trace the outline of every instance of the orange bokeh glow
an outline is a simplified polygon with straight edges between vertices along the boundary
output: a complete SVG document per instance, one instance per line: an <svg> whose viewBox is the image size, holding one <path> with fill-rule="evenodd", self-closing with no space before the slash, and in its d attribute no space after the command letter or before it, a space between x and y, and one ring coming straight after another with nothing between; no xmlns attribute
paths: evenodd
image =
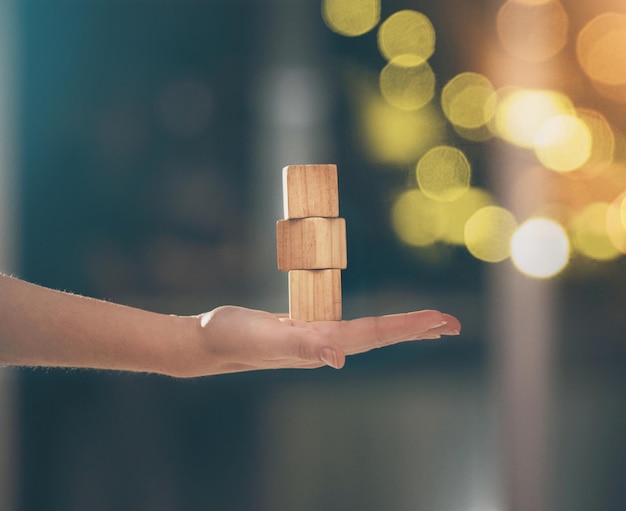
<svg viewBox="0 0 626 511"><path fill-rule="evenodd" d="M569 21L568 16L562 4L556 0L552 0L544 2L522 2L509 0L500 7L497 16L497 29L500 40L504 48L514 56L527 61L537 62L547 60L557 54L566 45Z"/></svg>
<svg viewBox="0 0 626 511"><path fill-rule="evenodd" d="M626 83L626 67L624 63L626 59L626 15L611 12L601 14L586 24L580 32L577 39L577 58L582 69L593 81L610 86L616 86Z"/></svg>

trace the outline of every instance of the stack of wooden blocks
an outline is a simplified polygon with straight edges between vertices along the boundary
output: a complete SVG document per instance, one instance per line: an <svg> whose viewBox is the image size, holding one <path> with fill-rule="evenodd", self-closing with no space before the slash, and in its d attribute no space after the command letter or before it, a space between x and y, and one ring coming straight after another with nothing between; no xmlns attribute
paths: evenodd
<svg viewBox="0 0 626 511"><path fill-rule="evenodd" d="M283 169L283 187L284 219L277 222L277 250L279 271L289 271L289 300L290 318L307 321L332 320L342 320L341 270L347 267L346 234L345 219L339 217L337 165L290 165Z"/></svg>

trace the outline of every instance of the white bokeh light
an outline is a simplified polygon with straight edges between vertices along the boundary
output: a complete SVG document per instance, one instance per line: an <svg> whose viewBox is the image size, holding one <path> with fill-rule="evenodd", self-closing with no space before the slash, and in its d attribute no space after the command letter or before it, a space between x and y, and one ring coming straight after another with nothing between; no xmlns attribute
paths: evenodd
<svg viewBox="0 0 626 511"><path fill-rule="evenodd" d="M511 240L511 254L512 260L517 269L526 275L536 278L549 278L559 273L567 264L569 260L570 248L569 240L565 231L557 222L546 218L533 218L523 223L515 232Z"/></svg>

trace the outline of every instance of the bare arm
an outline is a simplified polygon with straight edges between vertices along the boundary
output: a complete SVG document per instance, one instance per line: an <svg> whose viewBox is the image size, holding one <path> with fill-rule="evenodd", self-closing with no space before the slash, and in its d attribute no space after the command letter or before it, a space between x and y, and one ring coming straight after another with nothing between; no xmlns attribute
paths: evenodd
<svg viewBox="0 0 626 511"><path fill-rule="evenodd" d="M41 287L13 278L0 275L0 363L12 365L63 367L86 367L98 369L114 369L156 372L165 372L168 365L176 360L176 352L184 337L185 318L158 314Z"/></svg>
<svg viewBox="0 0 626 511"><path fill-rule="evenodd" d="M461 324L452 316L436 311L424 311L338 322L296 322L270 313L231 306L220 307L210 312L196 316L164 315L40 287L0 274L0 364L58 367L76 367L162 373L179 377L189 377L259 369L333 367L344 367L345 356L404 341L459 334Z"/></svg>

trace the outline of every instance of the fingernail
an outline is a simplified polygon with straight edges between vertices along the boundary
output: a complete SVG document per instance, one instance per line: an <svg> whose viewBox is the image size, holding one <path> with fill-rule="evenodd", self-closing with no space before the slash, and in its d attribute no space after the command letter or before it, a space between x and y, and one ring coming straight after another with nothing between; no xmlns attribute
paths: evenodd
<svg viewBox="0 0 626 511"><path fill-rule="evenodd" d="M323 348L320 354L320 358L325 364L334 368L338 370L338 362L336 354L334 350L330 348Z"/></svg>
<svg viewBox="0 0 626 511"><path fill-rule="evenodd" d="M454 328L453 329L447 330L443 332L445 336L446 335L459 335L460 333L460 331L458 329Z"/></svg>

